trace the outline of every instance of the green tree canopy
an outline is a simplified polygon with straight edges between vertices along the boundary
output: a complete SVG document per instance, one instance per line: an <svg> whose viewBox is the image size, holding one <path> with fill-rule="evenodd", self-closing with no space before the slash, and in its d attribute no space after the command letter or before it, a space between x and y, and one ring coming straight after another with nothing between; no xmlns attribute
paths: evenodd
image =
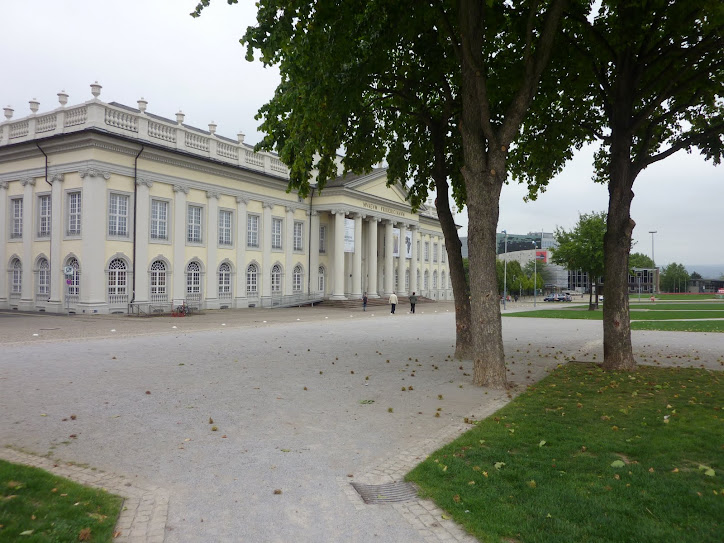
<svg viewBox="0 0 724 543"><path fill-rule="evenodd" d="M641 253L636 252L629 255L629 265L630 269L637 268L644 268L649 269L654 268L654 264L653 260L649 257Z"/></svg>
<svg viewBox="0 0 724 543"><path fill-rule="evenodd" d="M683 264L674 262L662 268L660 278L660 287L663 292L683 292L688 290L688 282L690 278L689 274Z"/></svg>

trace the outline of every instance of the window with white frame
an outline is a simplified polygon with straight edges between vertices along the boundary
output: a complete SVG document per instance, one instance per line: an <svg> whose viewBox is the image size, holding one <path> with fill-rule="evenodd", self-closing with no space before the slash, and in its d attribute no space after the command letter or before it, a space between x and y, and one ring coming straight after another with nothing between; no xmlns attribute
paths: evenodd
<svg viewBox="0 0 724 543"><path fill-rule="evenodd" d="M326 253L327 235L327 229L326 225L320 225L319 230L319 253Z"/></svg>
<svg viewBox="0 0 724 543"><path fill-rule="evenodd" d="M258 248L259 246L259 215L247 215L247 247Z"/></svg>
<svg viewBox="0 0 724 543"><path fill-rule="evenodd" d="M218 223L218 241L219 245L230 246L232 245L232 211L224 210L219 210Z"/></svg>
<svg viewBox="0 0 724 543"><path fill-rule="evenodd" d="M425 271L424 276L424 281L423 286L425 291L427 291L429 288L429 272L427 271Z"/></svg>
<svg viewBox="0 0 724 543"><path fill-rule="evenodd" d="M72 236L76 236L81 234L81 217L82 205L81 192L70 192L68 195L68 216L67 235Z"/></svg>
<svg viewBox="0 0 724 543"><path fill-rule="evenodd" d="M433 262L436 263L438 262L438 243L433 243Z"/></svg>
<svg viewBox="0 0 724 543"><path fill-rule="evenodd" d="M226 299L231 298L231 265L227 262L223 262L219 267L219 281L218 288L219 298Z"/></svg>
<svg viewBox="0 0 724 543"><path fill-rule="evenodd" d="M441 256L441 261L442 263L446 263L446 259L447 255L446 251L446 247L443 243L442 247Z"/></svg>
<svg viewBox="0 0 724 543"><path fill-rule="evenodd" d="M418 262L421 261L421 244L420 240L417 240L416 243L416 248L417 258Z"/></svg>
<svg viewBox="0 0 724 543"><path fill-rule="evenodd" d="M299 293L302 291L303 273L301 265L297 264L294 268L293 271L292 284L294 293Z"/></svg>
<svg viewBox="0 0 724 543"><path fill-rule="evenodd" d="M151 264L150 279L150 301L153 303L165 302L168 300L167 293L167 271L165 262L161 260L156 260Z"/></svg>
<svg viewBox="0 0 724 543"><path fill-rule="evenodd" d="M108 230L108 235L113 236L124 237L128 236L128 221L129 199L128 195L117 194L111 193L109 199Z"/></svg>
<svg viewBox="0 0 724 543"><path fill-rule="evenodd" d="M274 218L272 220L271 245L272 249L282 249L282 241L283 221L282 219Z"/></svg>
<svg viewBox="0 0 724 543"><path fill-rule="evenodd" d="M398 268L395 268L394 273L394 290L395 292L399 292L399 287L398 272Z"/></svg>
<svg viewBox="0 0 724 543"><path fill-rule="evenodd" d="M271 293L281 293L282 273L281 267L279 264L275 264L272 268L271 273Z"/></svg>
<svg viewBox="0 0 724 543"><path fill-rule="evenodd" d="M202 207L199 206L189 205L187 209L187 243L202 243Z"/></svg>
<svg viewBox="0 0 724 543"><path fill-rule="evenodd" d="M251 264L247 267L246 278L246 287L247 295L256 295L258 292L258 268L255 264Z"/></svg>
<svg viewBox="0 0 724 543"><path fill-rule="evenodd" d="M409 292L410 290L410 270L408 269L406 269L405 274L405 292Z"/></svg>
<svg viewBox="0 0 724 543"><path fill-rule="evenodd" d="M304 223L300 221L295 221L293 227L293 249L296 251L303 251L303 233Z"/></svg>
<svg viewBox="0 0 724 543"><path fill-rule="evenodd" d="M425 262L429 262L430 242L428 241L427 240L424 244L424 260Z"/></svg>
<svg viewBox="0 0 724 543"><path fill-rule="evenodd" d="M445 271L442 271L441 274L441 278L440 285L442 289L446 289L447 287L446 279L446 275Z"/></svg>
<svg viewBox="0 0 724 543"><path fill-rule="evenodd" d="M320 266L318 269L318 292L324 295L325 291L326 275L326 271L324 266Z"/></svg>
<svg viewBox="0 0 724 543"><path fill-rule="evenodd" d="M186 291L187 297L197 297L200 295L201 285L201 269L199 263L194 261L188 264L186 276Z"/></svg>
<svg viewBox="0 0 724 543"><path fill-rule="evenodd" d="M37 286L37 299L48 299L50 292L50 268L48 260L45 258L41 258L38 263Z"/></svg>
<svg viewBox="0 0 724 543"><path fill-rule="evenodd" d="M151 205L151 222L150 235L152 240L168 240L168 211L169 205L167 201L159 200L152 200Z"/></svg>
<svg viewBox="0 0 724 543"><path fill-rule="evenodd" d="M109 302L114 303L123 302L119 297L127 296L127 267L125 261L117 257L110 262L108 272L108 290Z"/></svg>
<svg viewBox="0 0 724 543"><path fill-rule="evenodd" d="M38 197L38 237L46 237L50 236L51 228L51 214L52 210L51 205L51 195L42 195Z"/></svg>
<svg viewBox="0 0 724 543"><path fill-rule="evenodd" d="M72 258L67 261L67 265L73 269L73 272L71 276L66 279L70 281L67 285L67 292L68 296L78 299L80 292L80 269L78 260L76 258Z"/></svg>
<svg viewBox="0 0 724 543"><path fill-rule="evenodd" d="M17 239L22 238L23 230L23 198L13 198L10 200L11 206L11 220L10 239Z"/></svg>
<svg viewBox="0 0 724 543"><path fill-rule="evenodd" d="M11 296L16 297L20 297L22 290L22 265L19 259L15 258L11 263L10 270L10 292Z"/></svg>
<svg viewBox="0 0 724 543"><path fill-rule="evenodd" d="M438 283L438 275L436 269L433 273L433 289L437 289Z"/></svg>

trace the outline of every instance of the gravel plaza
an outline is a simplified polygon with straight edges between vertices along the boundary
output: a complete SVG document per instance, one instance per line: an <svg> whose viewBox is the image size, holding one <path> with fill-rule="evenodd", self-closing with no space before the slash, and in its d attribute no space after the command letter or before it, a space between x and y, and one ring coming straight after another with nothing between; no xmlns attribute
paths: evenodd
<svg viewBox="0 0 724 543"><path fill-rule="evenodd" d="M464 418L485 418L509 400L509 393L472 386L472 363L454 361L454 307L451 302L420 305L415 316L403 305L395 316L382 306L371 310L310 307L270 310L210 311L188 317L62 316L0 312L0 458L34 464L126 496L126 508L119 521L119 541L390 542L472 541L429 502L421 499L392 505L365 505L349 483L379 484L400 480L416 463L469 427ZM602 359L602 323L594 321L541 319L503 319L503 332L513 396L568 357L589 361ZM633 332L635 355L662 353L659 361L721 369L722 334Z"/></svg>

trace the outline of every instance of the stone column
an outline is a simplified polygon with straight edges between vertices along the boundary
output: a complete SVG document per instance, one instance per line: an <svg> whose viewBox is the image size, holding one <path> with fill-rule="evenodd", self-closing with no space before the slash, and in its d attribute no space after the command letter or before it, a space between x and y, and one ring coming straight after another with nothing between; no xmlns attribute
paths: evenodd
<svg viewBox="0 0 724 543"><path fill-rule="evenodd" d="M219 307L218 292L218 202L221 195L217 192L207 191L206 196L208 201L207 210L207 234L206 238L207 254L207 266L205 292L205 300L202 302L206 308L214 309Z"/></svg>
<svg viewBox="0 0 724 543"><path fill-rule="evenodd" d="M294 238L294 208L286 206L285 229L285 234L283 243L285 258L285 264L284 283L283 294L290 297L293 293L293 278L294 256L293 248Z"/></svg>
<svg viewBox="0 0 724 543"><path fill-rule="evenodd" d="M400 232L399 254L398 261L398 287L397 291L398 295L405 296L409 295L409 292L406 292L405 287L406 252L405 238L407 226L404 222L399 224Z"/></svg>
<svg viewBox="0 0 724 543"><path fill-rule="evenodd" d="M34 178L25 178L20 181L23 187L22 218L22 275L21 296L18 307L21 310L30 311L34 309L34 279L33 268L34 270L33 247L34 230L33 209L34 187L36 182Z"/></svg>
<svg viewBox="0 0 724 543"><path fill-rule="evenodd" d="M412 225L410 229L411 231L411 240L412 246L411 250L410 271L410 286L409 290L418 294L420 294L417 288L416 280L418 269L417 256L418 226Z"/></svg>
<svg viewBox="0 0 724 543"><path fill-rule="evenodd" d="M97 313L107 308L105 258L105 247L107 227L107 206L106 181L110 179L110 172L105 172L92 168L80 170L79 174L83 181L81 201L81 212L82 258L80 263L82 270L79 309L86 313Z"/></svg>
<svg viewBox="0 0 724 543"><path fill-rule="evenodd" d="M246 266L247 228L247 211L248 199L240 196L236 196L237 208L236 241L236 255L235 308L244 308L248 307L248 303L246 291Z"/></svg>
<svg viewBox="0 0 724 543"><path fill-rule="evenodd" d="M362 295L362 223L363 215L356 213L354 219L354 228L355 244L353 256L352 275L352 286L351 299L361 299Z"/></svg>
<svg viewBox="0 0 724 543"><path fill-rule="evenodd" d="M378 230L377 226L380 219L375 217L370 217L368 223L368 257L367 261L368 265L368 279L367 294L369 298L379 298L377 278L378 270L378 259L377 255L378 245Z"/></svg>
<svg viewBox="0 0 724 543"><path fill-rule="evenodd" d="M393 241L393 220L385 220L385 258L384 293L385 297L389 297L389 295L393 293L394 287L394 272Z"/></svg>
<svg viewBox="0 0 724 543"><path fill-rule="evenodd" d="M334 277L333 294L331 299L336 300L343 300L347 298L344 295L344 277L345 273L344 266L344 240L345 210L335 210L331 212L335 215L334 225L335 223L334 234L334 268L333 273Z"/></svg>
<svg viewBox="0 0 724 543"><path fill-rule="evenodd" d="M258 280L261 282L260 289L262 300L262 308L264 297L268 300L271 296L271 268L273 264L271 256L271 236L272 220L271 211L273 207L273 203L263 202L262 205L263 210L262 217L262 225L260 238L260 242L262 249L262 263L261 261Z"/></svg>
<svg viewBox="0 0 724 543"><path fill-rule="evenodd" d="M7 213L8 205L8 187L9 183L3 180L0 184L0 305L4 304L8 298L8 289L7 258L6 249L7 245L6 241L8 237L7 227L8 223Z"/></svg>
<svg viewBox="0 0 724 543"><path fill-rule="evenodd" d="M52 184L51 195L51 223L50 260L50 295L48 305L51 312L60 312L62 308L61 294L65 284L65 277L63 273L62 258L60 251L63 234L62 205L62 185L64 178L63 174L55 174L50 176L50 180Z"/></svg>
<svg viewBox="0 0 724 543"><path fill-rule="evenodd" d="M135 291L132 295L136 302L145 302L149 301L149 276L148 272L149 262L149 231L150 205L150 188L153 183L151 180L138 178L136 181L137 188L136 201L136 214L138 218L135 222L136 251L135 258Z"/></svg>
<svg viewBox="0 0 724 543"><path fill-rule="evenodd" d="M384 228L380 228L378 224L377 232L377 251L378 255L377 260L377 294L380 296L384 296L384 264L385 260L384 252L385 232ZM383 219L378 219L379 224Z"/></svg>
<svg viewBox="0 0 724 543"><path fill-rule="evenodd" d="M181 185L174 185L173 190L175 194L174 202L173 249L173 307L181 305L185 299L186 294L185 275L185 267L186 261L185 256L186 234L186 205L189 188Z"/></svg>
<svg viewBox="0 0 724 543"><path fill-rule="evenodd" d="M310 294L318 292L319 247L320 236L319 231L319 215L317 211L313 210L307 212L310 222L310 228L308 248L310 257L310 267L307 284L308 292Z"/></svg>

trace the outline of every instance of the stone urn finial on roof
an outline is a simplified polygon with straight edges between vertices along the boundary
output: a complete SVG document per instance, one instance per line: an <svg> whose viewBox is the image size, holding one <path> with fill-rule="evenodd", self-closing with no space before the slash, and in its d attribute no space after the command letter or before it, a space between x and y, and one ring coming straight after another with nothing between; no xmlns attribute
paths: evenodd
<svg viewBox="0 0 724 543"><path fill-rule="evenodd" d="M182 124L184 120L185 116L185 115L180 108L179 110L176 114L177 123L180 124Z"/></svg>
<svg viewBox="0 0 724 543"><path fill-rule="evenodd" d="M4 114L6 119L9 120L12 118L14 111L14 110L9 104L8 106L4 108Z"/></svg>
<svg viewBox="0 0 724 543"><path fill-rule="evenodd" d="M92 94L96 100L100 95L102 87L98 82L99 81L95 81L94 83L90 85Z"/></svg>
<svg viewBox="0 0 724 543"><path fill-rule="evenodd" d="M212 120L210 124L209 122L208 128L209 132L213 135L215 134L217 128L217 124Z"/></svg>
<svg viewBox="0 0 724 543"><path fill-rule="evenodd" d="M237 135L238 141L240 144L244 142L245 135L243 132L239 131Z"/></svg>
<svg viewBox="0 0 724 543"><path fill-rule="evenodd" d="M141 113L145 113L147 106L148 102L142 97L137 101L138 108Z"/></svg>
<svg viewBox="0 0 724 543"><path fill-rule="evenodd" d="M66 90L60 90L62 91L57 94L61 107L65 107L68 101L68 94L64 91Z"/></svg>
<svg viewBox="0 0 724 543"><path fill-rule="evenodd" d="M36 98L31 99L29 102L30 109L33 114L36 114L39 108L39 103Z"/></svg>

